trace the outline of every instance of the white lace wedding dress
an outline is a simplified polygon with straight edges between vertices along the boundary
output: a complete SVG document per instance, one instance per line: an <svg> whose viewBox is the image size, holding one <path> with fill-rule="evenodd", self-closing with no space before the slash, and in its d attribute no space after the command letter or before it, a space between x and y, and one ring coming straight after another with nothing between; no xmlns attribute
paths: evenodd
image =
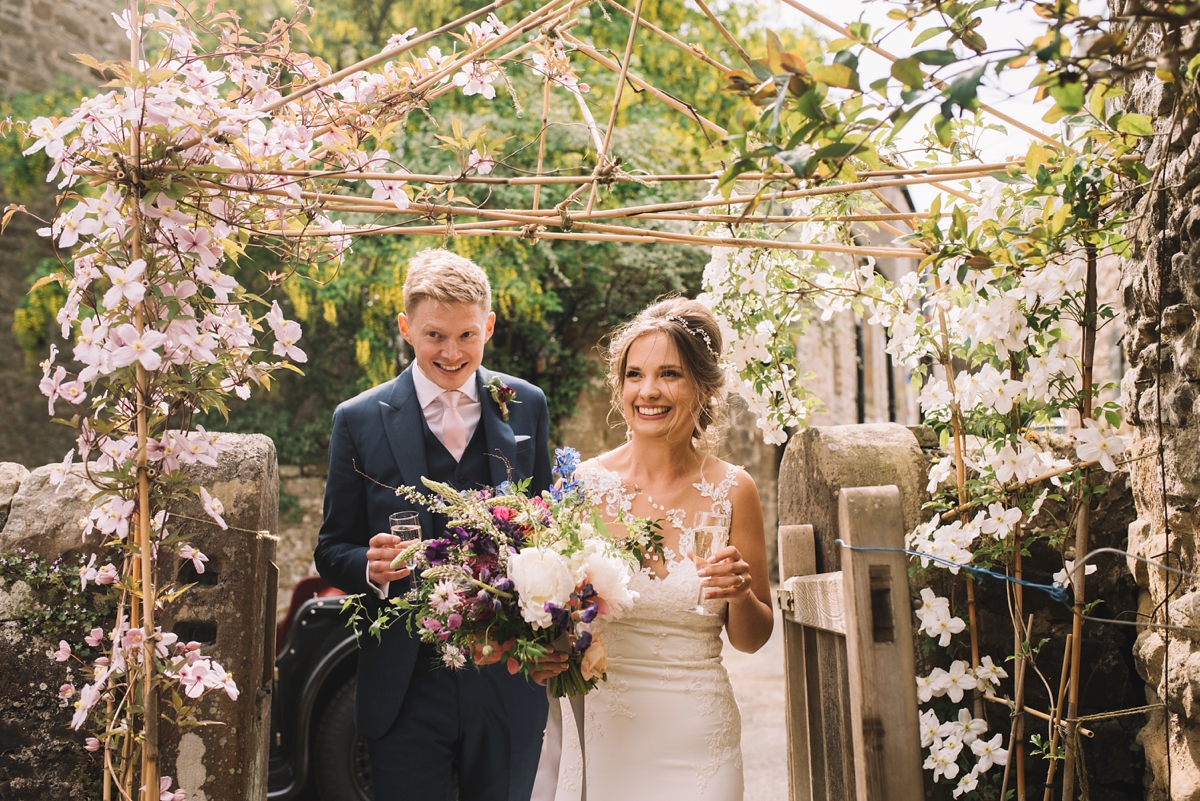
<svg viewBox="0 0 1200 801"><path fill-rule="evenodd" d="M743 795L740 715L721 656L726 601L704 601L704 614L696 611L700 582L693 560L667 550L668 575L660 580L646 568L634 576L630 588L640 593L630 612L600 630L607 650L607 680L585 697L583 726L587 764L587 801L741 801ZM577 730L570 703L562 702L563 749L555 801L577 801L581 796L583 770ZM619 476L592 461L580 466L578 474L593 502L614 517L618 509L629 510L633 495L624 490ZM735 483L735 468L730 468L723 481L715 485L704 481L694 485L711 503L714 512L730 513L729 490ZM683 525L683 510L665 510L666 521L680 531L680 553L687 553L692 533Z"/></svg>

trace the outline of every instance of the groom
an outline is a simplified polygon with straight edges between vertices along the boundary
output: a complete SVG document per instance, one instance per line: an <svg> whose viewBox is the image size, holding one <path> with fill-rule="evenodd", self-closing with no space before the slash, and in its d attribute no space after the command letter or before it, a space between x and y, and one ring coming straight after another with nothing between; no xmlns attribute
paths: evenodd
<svg viewBox="0 0 1200 801"><path fill-rule="evenodd" d="M423 489L422 476L466 490L529 477L533 494L549 487L548 410L543 392L529 383L481 368L484 346L492 334L495 320L487 276L472 262L445 250L426 250L411 259L403 289L405 311L397 317L401 334L415 351L415 362L398 377L341 404L334 413L322 526L314 555L319 574L333 585L349 593L364 593L372 612L412 587L408 569L390 570L401 541L389 533L389 514L414 509L419 513L423 539L437 538L444 530L446 520L397 496L390 487L406 485ZM436 651L398 624L383 632L381 643L365 633L360 638L355 716L357 731L368 743L376 801L452 801L456 788L460 801L528 801L533 786L547 713L546 691L499 665L455 671L440 667ZM516 396L504 407L492 396L496 385L512 386Z"/></svg>

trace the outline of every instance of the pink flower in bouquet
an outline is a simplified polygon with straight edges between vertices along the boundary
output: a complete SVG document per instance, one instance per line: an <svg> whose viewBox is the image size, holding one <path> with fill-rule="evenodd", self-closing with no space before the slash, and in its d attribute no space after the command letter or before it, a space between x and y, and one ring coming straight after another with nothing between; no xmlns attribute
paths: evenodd
<svg viewBox="0 0 1200 801"><path fill-rule="evenodd" d="M603 642L600 638L596 637L584 653L581 665L581 672L584 679L589 681L594 678L601 678L606 674L607 656Z"/></svg>
<svg viewBox="0 0 1200 801"><path fill-rule="evenodd" d="M505 521L511 520L513 512L510 508L503 506L494 506L491 511L494 518Z"/></svg>

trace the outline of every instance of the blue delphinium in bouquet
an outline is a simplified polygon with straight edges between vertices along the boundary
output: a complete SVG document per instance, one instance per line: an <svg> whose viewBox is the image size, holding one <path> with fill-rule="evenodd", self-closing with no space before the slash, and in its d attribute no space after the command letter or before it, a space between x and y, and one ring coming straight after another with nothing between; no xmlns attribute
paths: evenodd
<svg viewBox="0 0 1200 801"><path fill-rule="evenodd" d="M444 537L413 544L396 558L395 564L410 563L418 579L410 592L395 599L367 626L373 635L400 619L425 642L437 645L443 665L456 670L471 662L478 666L503 662L511 673L531 673L552 650L569 653L568 670L550 680L549 689L557 697L583 695L605 677L606 655L598 624L626 613L638 595L627 588L647 542L655 542L653 532L636 530L625 540L611 538L574 475L580 455L570 448L556 450L554 488L538 497L526 496L527 482L507 483L498 488L462 492L444 484L423 479L433 496L403 486L396 492L448 518ZM355 596L347 601L360 617L368 611Z"/></svg>

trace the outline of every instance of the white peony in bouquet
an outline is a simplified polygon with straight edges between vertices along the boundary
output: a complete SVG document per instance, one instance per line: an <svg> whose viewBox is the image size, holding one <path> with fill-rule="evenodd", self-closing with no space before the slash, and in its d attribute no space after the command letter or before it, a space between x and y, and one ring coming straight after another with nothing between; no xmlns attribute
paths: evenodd
<svg viewBox="0 0 1200 801"><path fill-rule="evenodd" d="M444 665L457 669L472 661L477 667L504 661L510 673L534 671L539 660L554 650L570 654L567 670L549 681L550 692L557 697L583 695L605 677L606 655L598 624L626 613L638 595L627 587L646 550L654 549L659 540L652 526L635 527L629 540L612 539L573 475L579 454L570 448L556 451L556 487L539 497L525 497L523 483L466 493L435 482L424 482L436 494L431 498L405 487L396 491L448 517L444 537L415 544L397 557L396 564L410 562L418 579L410 592L393 600L367 626L374 635L400 618L424 641L437 645ZM360 602L350 598L360 616L367 612Z"/></svg>

